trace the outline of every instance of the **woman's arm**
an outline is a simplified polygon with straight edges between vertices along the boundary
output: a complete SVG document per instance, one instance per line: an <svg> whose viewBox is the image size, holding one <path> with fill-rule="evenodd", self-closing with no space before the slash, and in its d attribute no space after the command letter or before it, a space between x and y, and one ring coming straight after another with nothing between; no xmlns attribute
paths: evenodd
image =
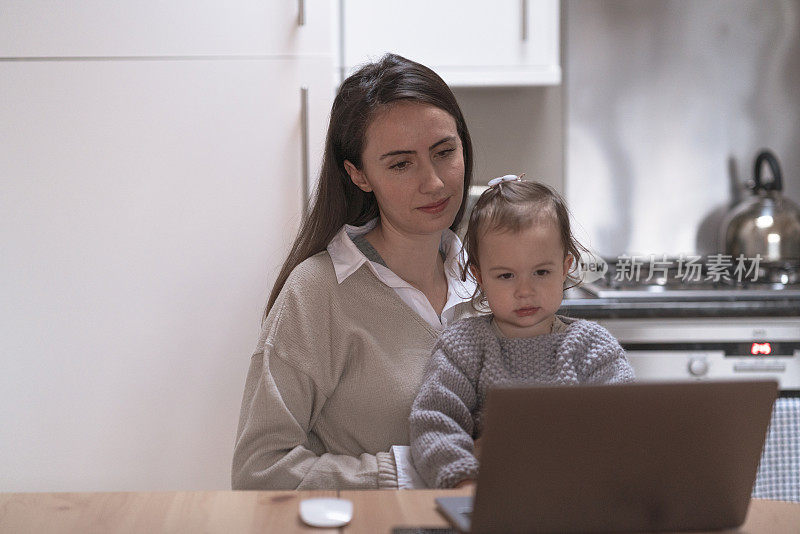
<svg viewBox="0 0 800 534"><path fill-rule="evenodd" d="M309 432L326 399L310 377L271 352L268 344L263 352L253 355L246 383L233 461L232 489L370 489L397 486L394 462L391 453L362 454L358 457L325 453L318 455L312 449L314 436Z"/></svg>
<svg viewBox="0 0 800 534"><path fill-rule="evenodd" d="M252 357L245 386L232 468L232 489L344 489L397 488L395 461L389 451L354 456L329 453L314 429L328 399L336 389L353 350L346 338L346 327L339 321L343 314L332 297L337 283L332 265L327 257L311 257L293 271L266 319L256 352ZM336 421L326 421L330 426L337 427Z"/></svg>
<svg viewBox="0 0 800 534"><path fill-rule="evenodd" d="M440 340L435 351L425 380L413 405L410 417L410 435L412 455L416 469L430 487L452 488L462 480L477 478L478 462L475 456L472 435L474 424L472 412L477 402L476 392L472 382L460 366L451 359Z"/></svg>

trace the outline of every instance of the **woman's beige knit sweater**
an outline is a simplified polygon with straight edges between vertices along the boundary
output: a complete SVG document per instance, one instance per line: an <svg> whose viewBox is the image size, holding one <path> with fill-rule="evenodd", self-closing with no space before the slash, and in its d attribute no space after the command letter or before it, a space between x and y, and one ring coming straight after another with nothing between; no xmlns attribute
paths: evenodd
<svg viewBox="0 0 800 534"><path fill-rule="evenodd" d="M393 290L378 280L365 264L339 284L329 254L325 250L301 263L293 270L267 318L251 361L246 381L232 467L232 489L360 489L397 487L396 470L390 449L391 445L409 445L409 414L439 333L403 302ZM469 302L459 304L454 320L472 314Z"/></svg>

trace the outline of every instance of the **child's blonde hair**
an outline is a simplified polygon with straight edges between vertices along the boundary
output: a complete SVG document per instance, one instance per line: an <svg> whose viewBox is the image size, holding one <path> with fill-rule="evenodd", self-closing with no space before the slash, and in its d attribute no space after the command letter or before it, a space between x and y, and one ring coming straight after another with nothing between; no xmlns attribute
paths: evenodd
<svg viewBox="0 0 800 534"><path fill-rule="evenodd" d="M462 281L472 274L472 269L478 269L479 240L486 232L496 231L517 233L534 225L549 222L555 223L559 231L565 257L572 255L573 259L572 266L567 274L568 284L565 289L577 286L580 282L578 266L583 252L589 253L587 249L576 240L571 231L569 212L563 199L559 194L547 185L533 181L520 180L516 181L504 181L487 188L478 199L470 215L464 242L464 251L466 255L466 262L462 270ZM477 311L485 311L488 307L488 302L479 284L471 298L473 308Z"/></svg>

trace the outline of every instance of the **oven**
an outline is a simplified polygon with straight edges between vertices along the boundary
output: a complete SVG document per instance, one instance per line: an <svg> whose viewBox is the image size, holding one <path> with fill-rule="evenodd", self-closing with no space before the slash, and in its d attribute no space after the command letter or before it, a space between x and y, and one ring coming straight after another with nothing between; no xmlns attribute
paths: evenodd
<svg viewBox="0 0 800 534"><path fill-rule="evenodd" d="M690 318L597 319L620 341L627 354L639 381L739 379L776 379L782 396L800 396L800 317L694 317Z"/></svg>
<svg viewBox="0 0 800 534"><path fill-rule="evenodd" d="M598 319L620 342L625 349L638 381L687 380L697 381L723 379L776 379L779 384L779 397L775 404L753 490L752 497L800 502L800 382L800 316L777 317L732 317L652 318L638 319L628 318Z"/></svg>
<svg viewBox="0 0 800 534"><path fill-rule="evenodd" d="M636 276L620 276L611 260L606 260L598 279L567 291L560 313L572 317L591 319L605 326L620 342L625 349L636 375L637 381L662 381L736 379L775 379L779 384L780 398L776 401L753 492L753 497L796 501L800 502L800 363L800 281L797 264L762 266L757 270L758 280L739 281L732 271L720 271L713 262L693 261L701 266L693 280L683 276L687 262L665 260L642 262L632 270L632 259L626 257L626 272Z"/></svg>
<svg viewBox="0 0 800 534"><path fill-rule="evenodd" d="M625 348L638 380L776 379L782 396L800 396L800 287L797 266L789 263L745 265L739 271L733 261L721 268L718 255L713 258L690 257L637 259L629 256L604 260L595 279L566 293L562 312L570 316L595 320L609 330Z"/></svg>

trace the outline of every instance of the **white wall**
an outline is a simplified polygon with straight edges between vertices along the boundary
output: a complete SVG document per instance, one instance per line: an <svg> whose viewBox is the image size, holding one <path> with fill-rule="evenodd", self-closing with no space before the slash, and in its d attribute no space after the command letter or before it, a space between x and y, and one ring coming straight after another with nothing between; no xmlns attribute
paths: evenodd
<svg viewBox="0 0 800 534"><path fill-rule="evenodd" d="M591 239L589 244L603 255L613 257L623 253L645 255L714 254L725 248L718 238L723 217L739 197L749 197L742 184L753 177L754 159L761 148L771 148L782 163L784 194L795 202L800 201L800 90L800 0L662 0L656 3L633 0L564 0L564 77L568 196L575 213L583 214Z"/></svg>
<svg viewBox="0 0 800 534"><path fill-rule="evenodd" d="M298 224L301 208L300 85L310 86L311 166L317 170L331 99L332 57L253 54L150 56L108 57L100 37L91 56L9 57L8 42L0 40L0 434L0 491L72 491L230 489L230 465L245 377L269 289ZM286 10L286 24L295 24L296 14ZM13 3L18 17L28 4ZM135 51L136 39L119 39ZM141 3L117 4L135 11ZM35 2L27 13L35 21ZM310 25L319 13L308 11Z"/></svg>
<svg viewBox="0 0 800 534"><path fill-rule="evenodd" d="M526 179L538 180L548 184L563 192L563 156L561 86L545 86L540 87L488 88L456 88L454 92L467 122L473 142L475 163L473 184L485 184L492 178L508 174L526 173Z"/></svg>

